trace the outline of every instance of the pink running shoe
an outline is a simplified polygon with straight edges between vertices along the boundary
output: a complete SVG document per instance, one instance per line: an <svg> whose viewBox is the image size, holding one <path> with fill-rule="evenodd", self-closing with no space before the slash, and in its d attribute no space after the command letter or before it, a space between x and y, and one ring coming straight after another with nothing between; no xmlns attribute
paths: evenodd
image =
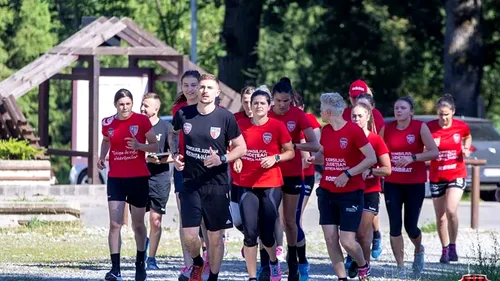
<svg viewBox="0 0 500 281"><path fill-rule="evenodd" d="M285 260L285 255L283 249L283 247L282 246L278 246L277 248L276 246L276 254L279 261L284 262Z"/></svg>
<svg viewBox="0 0 500 281"><path fill-rule="evenodd" d="M281 273L280 264L278 260L278 262L276 265L272 265L270 262L270 281L281 281Z"/></svg>

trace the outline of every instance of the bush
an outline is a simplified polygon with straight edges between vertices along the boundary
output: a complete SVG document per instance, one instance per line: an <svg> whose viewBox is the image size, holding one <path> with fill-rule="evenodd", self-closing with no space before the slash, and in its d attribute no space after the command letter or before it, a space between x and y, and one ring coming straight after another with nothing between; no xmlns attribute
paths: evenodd
<svg viewBox="0 0 500 281"><path fill-rule="evenodd" d="M7 140L0 140L0 160L33 160L40 156L43 156L44 150L36 147L32 145L28 142L24 140L9 139Z"/></svg>

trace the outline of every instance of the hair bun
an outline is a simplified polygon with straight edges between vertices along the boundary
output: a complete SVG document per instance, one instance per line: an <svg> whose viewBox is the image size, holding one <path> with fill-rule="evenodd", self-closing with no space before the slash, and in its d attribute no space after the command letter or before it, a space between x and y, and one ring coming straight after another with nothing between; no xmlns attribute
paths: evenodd
<svg viewBox="0 0 500 281"><path fill-rule="evenodd" d="M281 79L280 77L280 82L286 83L290 85L291 87L291 80L287 77L282 77Z"/></svg>

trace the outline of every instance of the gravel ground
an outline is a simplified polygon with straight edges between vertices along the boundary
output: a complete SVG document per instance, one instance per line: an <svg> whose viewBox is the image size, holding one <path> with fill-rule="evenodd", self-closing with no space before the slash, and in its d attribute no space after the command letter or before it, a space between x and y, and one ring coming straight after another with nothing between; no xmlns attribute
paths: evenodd
<svg viewBox="0 0 500 281"><path fill-rule="evenodd" d="M78 235L64 235L62 239L53 238L47 239L47 234L4 232L0 233L0 246L9 256L0 258L0 280L26 281L31 280L102 280L105 274L109 269L110 263L107 257L106 232L103 228L87 227ZM423 241L426 248L426 275L419 280L457 280L460 278L443 279L443 275L459 276L467 272L479 260L478 244L482 250L481 255L490 257L500 250L497 245L499 232L487 231L476 232L469 229L460 229L458 250L461 258L459 264L441 265L438 261L442 250L436 233L424 234ZM48 262L34 259L32 263L23 258L23 263L16 262L15 249L23 242L25 247L33 245L31 254L36 254L36 245L54 243L71 246L80 245L89 245L89 247L71 248L71 251L94 251L93 247L101 249L98 254L87 252L99 257L84 261L60 261L56 256ZM178 237L176 231L170 231L163 234L158 260L161 270L148 272L148 280L177 280L177 276L182 264L178 254ZM327 255L322 234L319 228L313 232L307 233L309 262L311 263L310 280L336 280ZM225 257L219 280L247 280L245 265L239 253L242 236L239 232L232 230L228 232L228 255ZM378 260L372 262L372 280L398 280L390 278L394 263L388 240L384 239L383 244L383 254ZM133 233L129 230L125 230L123 236L124 243L123 250L126 257L122 259L122 275L125 280L133 280L134 273L132 253L133 253ZM412 249L408 239L406 245L406 259L410 268L412 259L411 253ZM282 263L282 269L286 269L286 265ZM387 237L387 233L383 233L383 238Z"/></svg>

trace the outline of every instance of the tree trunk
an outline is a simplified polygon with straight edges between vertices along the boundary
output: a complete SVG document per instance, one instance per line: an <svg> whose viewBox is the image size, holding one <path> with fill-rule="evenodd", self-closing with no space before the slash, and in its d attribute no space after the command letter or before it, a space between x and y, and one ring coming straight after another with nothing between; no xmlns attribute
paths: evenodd
<svg viewBox="0 0 500 281"><path fill-rule="evenodd" d="M219 79L233 89L237 91L247 85L253 85L255 82L255 76L250 75L251 71L257 67L257 50L259 35L261 17L263 6L263 0L225 0L225 17L221 36L224 41L227 55L219 59Z"/></svg>
<svg viewBox="0 0 500 281"><path fill-rule="evenodd" d="M445 71L444 74L444 91L453 95L456 103L456 114L460 115L477 117L482 110L479 110L479 105L478 100L480 93L480 87L483 71L483 60L481 27L482 19L482 0L446 0L446 24L444 62Z"/></svg>

